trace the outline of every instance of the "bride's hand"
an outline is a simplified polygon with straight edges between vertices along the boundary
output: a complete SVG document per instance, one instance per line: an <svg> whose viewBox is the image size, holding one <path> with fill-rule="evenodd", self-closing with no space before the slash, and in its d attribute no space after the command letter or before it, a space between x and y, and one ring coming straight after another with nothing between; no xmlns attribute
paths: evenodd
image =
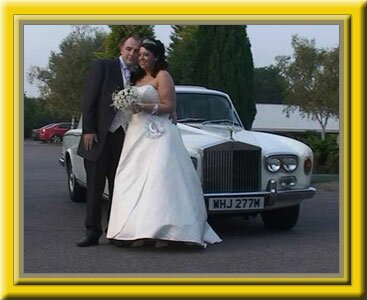
<svg viewBox="0 0 367 300"><path fill-rule="evenodd" d="M170 114L169 119L173 121L171 122L176 125L177 123L177 113L178 112L174 111Z"/></svg>
<svg viewBox="0 0 367 300"><path fill-rule="evenodd" d="M142 111L142 107L141 107L140 103L132 103L132 107L133 113L134 114L138 113Z"/></svg>

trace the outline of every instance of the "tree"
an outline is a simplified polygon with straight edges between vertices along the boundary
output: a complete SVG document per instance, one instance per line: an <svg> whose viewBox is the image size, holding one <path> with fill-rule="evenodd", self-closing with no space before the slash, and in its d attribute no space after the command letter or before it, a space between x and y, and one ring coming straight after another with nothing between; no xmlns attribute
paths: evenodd
<svg viewBox="0 0 367 300"><path fill-rule="evenodd" d="M45 106L45 100L38 98L27 97L24 93L24 137L31 137L32 129L41 127L47 124L59 121L55 116L51 115L51 113Z"/></svg>
<svg viewBox="0 0 367 300"><path fill-rule="evenodd" d="M278 68L272 65L268 67L258 68L254 68L254 98L256 103L282 104L284 100L285 92L287 85L287 81L278 73L280 72Z"/></svg>
<svg viewBox="0 0 367 300"><path fill-rule="evenodd" d="M254 69L250 43L247 35L246 26L240 25L212 25L208 26L200 26L197 35L197 51L192 77L197 84L221 90L229 94L236 106L242 121L246 129L250 129L254 120L256 113L256 107L253 95L253 83Z"/></svg>
<svg viewBox="0 0 367 300"><path fill-rule="evenodd" d="M197 37L197 33L199 26L195 25L172 25L173 31L170 37L172 42L169 46L167 50L167 54L169 65L169 70L174 79L176 84L194 85L195 83L193 80L194 58L196 54Z"/></svg>
<svg viewBox="0 0 367 300"><path fill-rule="evenodd" d="M246 26L240 26L218 25L212 26L207 25L195 26L173 26L174 31L171 36L172 42L170 45L168 53L169 61L169 68L176 83L181 84L185 84L200 85L224 91L230 95L236 106L244 125L247 129L251 128L253 122L256 114L256 108L253 96L253 62L250 43L246 31Z"/></svg>
<svg viewBox="0 0 367 300"><path fill-rule="evenodd" d="M125 37L129 35L135 35L139 36L143 38L154 38L154 25L108 25L111 31L106 40L104 47L104 51L96 53L99 58L111 58L119 56L120 51L119 46L121 40Z"/></svg>
<svg viewBox="0 0 367 300"><path fill-rule="evenodd" d="M283 56L276 57L277 62L277 66L280 70L282 75L288 81L289 85L286 92L287 113L298 108L303 117L308 117L318 121L321 127L321 136L323 141L325 138L325 131L328 121L332 117L338 117L339 73L339 55L338 48L330 49L324 49L316 48L314 39L308 40L296 35L292 37L292 45L294 52L294 60L291 62L291 57Z"/></svg>
<svg viewBox="0 0 367 300"><path fill-rule="evenodd" d="M45 69L37 66L33 66L28 75L30 83L38 82L41 98L45 100L44 109L49 110L51 115L58 119L65 120L69 119L80 114L81 106L81 100L85 82L85 78L92 60L96 58L95 53L101 50L106 34L98 28L92 28L89 26L73 26L74 30L63 40L59 47L60 53L51 52L48 65Z"/></svg>

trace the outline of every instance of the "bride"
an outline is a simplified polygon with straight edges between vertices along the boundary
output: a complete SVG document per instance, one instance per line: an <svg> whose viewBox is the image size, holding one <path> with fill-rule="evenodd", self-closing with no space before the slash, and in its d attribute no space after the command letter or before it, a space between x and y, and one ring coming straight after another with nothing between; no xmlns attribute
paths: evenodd
<svg viewBox="0 0 367 300"><path fill-rule="evenodd" d="M182 242L203 247L209 244L221 242L220 238L214 231L207 222L207 215L200 181L185 147L178 129L169 118L170 114L175 111L176 100L173 80L166 70L167 66L165 59L163 44L157 40L144 40L139 51L139 67L133 79L138 95L138 100L134 107L136 113L132 115L126 135L124 145L116 173L114 190L107 234L107 238L113 241L131 241L140 246L146 241L155 242L157 247L165 246L170 242Z"/></svg>

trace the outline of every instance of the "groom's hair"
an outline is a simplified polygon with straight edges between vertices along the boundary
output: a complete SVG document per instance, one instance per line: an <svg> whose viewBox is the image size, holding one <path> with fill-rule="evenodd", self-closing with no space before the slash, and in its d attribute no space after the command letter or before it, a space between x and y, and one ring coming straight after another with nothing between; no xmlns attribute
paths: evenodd
<svg viewBox="0 0 367 300"><path fill-rule="evenodd" d="M135 35L129 35L121 39L118 45L119 50L125 43L129 38L132 38L137 41L141 44L143 39L142 38L141 36L137 35L133 34Z"/></svg>

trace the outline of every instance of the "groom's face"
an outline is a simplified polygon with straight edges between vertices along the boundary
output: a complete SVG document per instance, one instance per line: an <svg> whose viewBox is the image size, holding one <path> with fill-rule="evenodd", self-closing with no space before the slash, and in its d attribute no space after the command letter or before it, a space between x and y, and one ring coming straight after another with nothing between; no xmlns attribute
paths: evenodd
<svg viewBox="0 0 367 300"><path fill-rule="evenodd" d="M140 45L140 42L131 37L127 39L120 49L121 56L127 66L129 66L136 65L138 61L138 53Z"/></svg>

